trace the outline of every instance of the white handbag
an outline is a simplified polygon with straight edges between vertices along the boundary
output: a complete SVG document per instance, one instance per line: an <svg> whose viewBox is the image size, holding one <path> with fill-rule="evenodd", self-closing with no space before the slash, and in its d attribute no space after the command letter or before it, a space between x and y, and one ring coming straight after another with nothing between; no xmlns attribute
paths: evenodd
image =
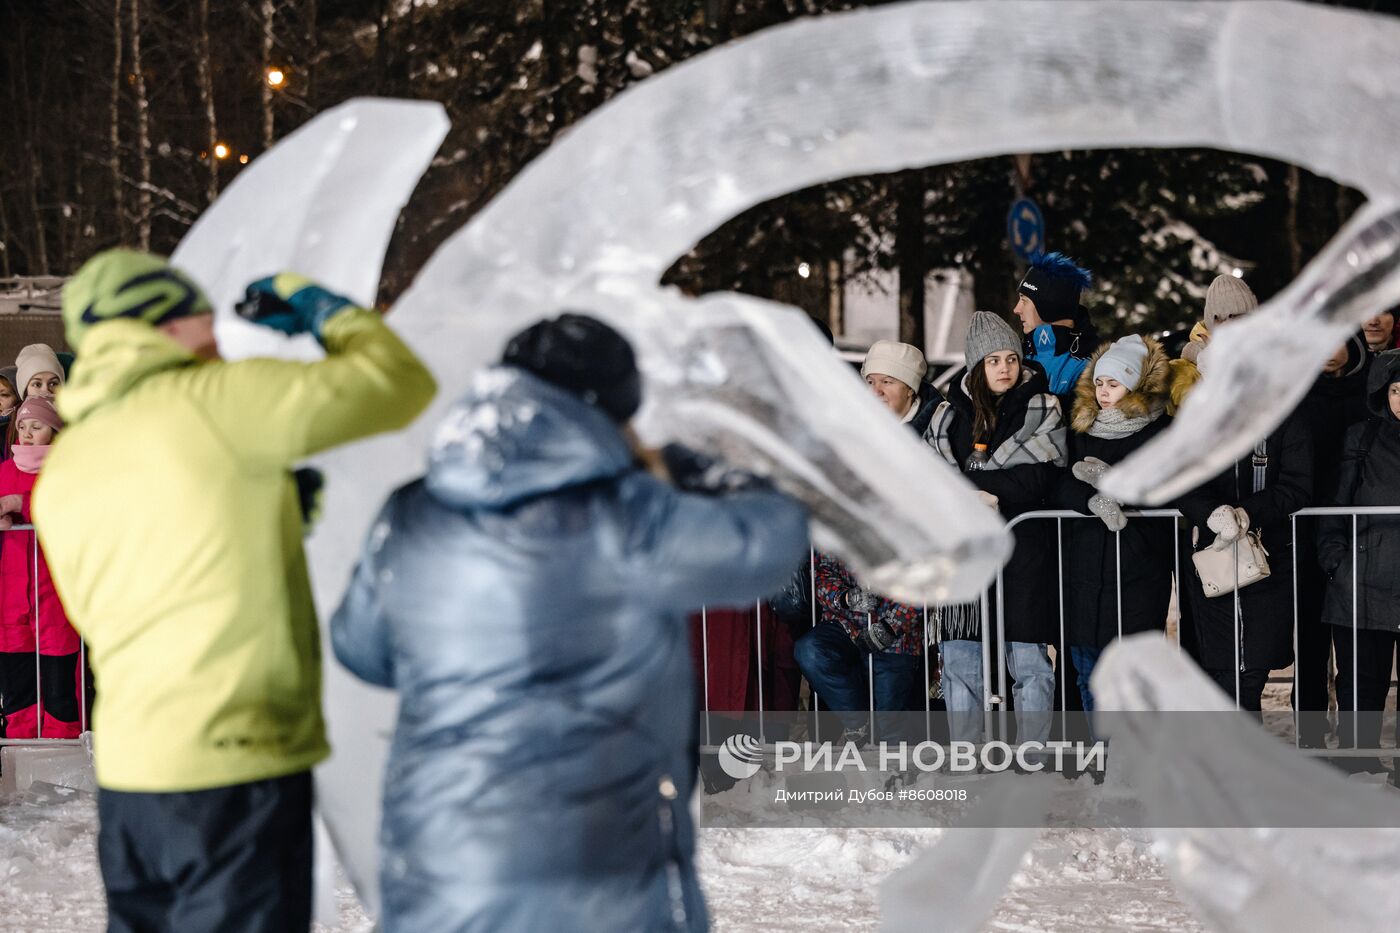
<svg viewBox="0 0 1400 933"><path fill-rule="evenodd" d="M1219 539L1209 547L1194 553L1192 559L1206 597L1217 597L1267 578L1271 572L1268 562L1268 553L1262 545L1258 531L1250 531L1232 543L1223 543Z"/></svg>

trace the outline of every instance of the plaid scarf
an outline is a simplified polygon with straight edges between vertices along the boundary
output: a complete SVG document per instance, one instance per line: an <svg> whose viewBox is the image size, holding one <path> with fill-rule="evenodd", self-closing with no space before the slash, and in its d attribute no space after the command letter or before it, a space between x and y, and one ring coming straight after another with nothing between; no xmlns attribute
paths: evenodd
<svg viewBox="0 0 1400 933"><path fill-rule="evenodd" d="M1068 463L1067 435L1058 398L1048 393L1038 393L1028 399L1024 421L1015 433L1000 443L990 456L984 470L1007 469L1022 465L1051 463L1064 468ZM943 639L981 639L981 608L980 601L939 607L935 613L939 623L937 627ZM959 470L963 468L952 449L951 432L956 412L951 403L945 401L938 407L923 438L949 463Z"/></svg>
<svg viewBox="0 0 1400 933"><path fill-rule="evenodd" d="M1052 463L1063 468L1068 463L1067 436L1058 399L1047 393L1032 395L1028 401L1024 420L1020 428L992 451L985 469L1004 469L1027 464ZM951 403L945 401L938 407L923 437L948 463L961 470L964 465L957 460L952 448L951 429L956 412Z"/></svg>

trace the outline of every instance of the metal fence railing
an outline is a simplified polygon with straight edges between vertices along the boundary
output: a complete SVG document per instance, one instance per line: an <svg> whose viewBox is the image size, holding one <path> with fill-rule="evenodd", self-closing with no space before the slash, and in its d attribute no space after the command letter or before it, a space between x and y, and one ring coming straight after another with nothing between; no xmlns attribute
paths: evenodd
<svg viewBox="0 0 1400 933"><path fill-rule="evenodd" d="M996 655L1006 641L1005 567L980 599L984 734L1007 734L1007 666ZM1361 629L1357 551L1360 518L1390 515L1400 521L1400 507L1305 508L1292 516L1292 594L1294 654L1294 697L1298 696L1298 628L1300 624L1298 590L1298 518L1351 517L1352 565L1352 711L1359 707L1357 632ZM1100 521L1099 517L1066 510L1042 510L1021 514L1007 523L1013 528L1032 521L1054 521L1059 641L1054 645L1059 683L1059 713L1069 707L1070 680L1062 674L1069 647L1066 627L1064 522L1069 521ZM1188 599L1191 583L1182 576L1183 515L1175 509L1124 511L1128 520L1166 522L1171 539L1171 587L1178 607ZM765 656L762 623L764 603L758 602L754 619L755 656L753 662L758 670L757 739L768 746L767 710L763 690ZM709 681L711 658L708 610L700 611L705 751L715 751ZM924 684L931 682L931 647L939 644L938 610L923 604L919 616L922 629ZM1231 595L1235 647L1235 702L1239 708L1241 657L1240 648L1243 625L1239 588ZM1351 748L1305 750L1311 755L1395 757L1394 747L1357 748L1354 716ZM1118 634L1123 634L1122 533L1113 533ZM866 658L867 718L870 741L877 741L874 659ZM811 550L808 565L808 598L811 627L824 624L816 593L817 555ZM925 733L932 738L934 707L928 690L924 692ZM812 716L812 741L821 742L821 716ZM1161 607L1162 631L1169 629L1170 603ZM813 690L809 712L816 712L821 697ZM1181 612L1177 614L1176 645L1181 646ZM1293 739L1297 744L1299 731L1295 722ZM989 609L995 594L995 612Z"/></svg>
<svg viewBox="0 0 1400 933"><path fill-rule="evenodd" d="M41 581L42 559L37 537L31 525L15 525L0 534L0 549L24 548L27 574L29 633L32 637L32 683L6 682L27 678L28 663L6 665L4 678L0 680L0 696L5 710L13 719L15 694L28 698L31 692L34 699L35 736L15 737L8 732L0 737L0 745L43 746L81 745L81 738L68 738L44 735L46 712L51 712L50 694L46 693L44 657L54 657L43 653L47 624L57 624L57 620L45 622L42 610L47 604L41 595ZM90 708L86 651L85 643L79 638L76 662L75 681L71 685L76 689L77 723L79 734L88 731ZM8 579L4 585L9 588L16 582ZM6 554L10 566L15 566L13 558Z"/></svg>

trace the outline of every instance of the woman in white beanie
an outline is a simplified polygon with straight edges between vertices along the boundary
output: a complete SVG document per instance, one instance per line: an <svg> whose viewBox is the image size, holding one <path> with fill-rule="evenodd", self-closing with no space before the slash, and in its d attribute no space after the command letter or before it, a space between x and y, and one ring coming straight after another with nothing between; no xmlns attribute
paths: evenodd
<svg viewBox="0 0 1400 933"><path fill-rule="evenodd" d="M21 401L33 395L53 400L58 389L64 382L64 370L54 350L46 344L32 344L23 348L16 357L17 385Z"/></svg>
<svg viewBox="0 0 1400 933"><path fill-rule="evenodd" d="M930 419L938 400L937 393L924 383L928 367L923 353L913 345L887 340L880 340L871 345L860 372L875 393L903 423L910 424L921 434Z"/></svg>
<svg viewBox="0 0 1400 933"><path fill-rule="evenodd" d="M815 574L812 589L823 620L798 638L793 649L799 669L827 708L838 713L850 741L868 740L866 711L872 701L877 712L923 709L925 696L923 653L926 640L921 607L898 603L863 588L845 565L823 553L814 563ZM897 418L921 436L940 400L937 391L923 382L928 366L922 352L912 345L882 339L871 346L861 371L867 383ZM898 724L878 716L877 737L893 741L899 734Z"/></svg>
<svg viewBox="0 0 1400 933"><path fill-rule="evenodd" d="M1040 365L1021 361L1022 341L1003 318L989 312L974 313L964 345L968 374L947 390L947 400L938 407L924 437L937 453L965 475L1006 519L1043 507L1067 462L1066 437L1059 404ZM1047 647L1058 633L1055 545L1049 524L1031 520L1015 527L1015 548L1004 574L1005 659L1013 681L1019 741L1046 741L1049 733L1055 678ZM953 740L981 740L983 697L980 606L969 604L940 609L944 693Z"/></svg>

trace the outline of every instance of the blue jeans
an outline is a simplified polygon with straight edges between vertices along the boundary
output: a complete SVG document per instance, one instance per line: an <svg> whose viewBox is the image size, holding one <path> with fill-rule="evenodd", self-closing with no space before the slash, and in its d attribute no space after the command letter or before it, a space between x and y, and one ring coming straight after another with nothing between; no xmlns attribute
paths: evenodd
<svg viewBox="0 0 1400 933"><path fill-rule="evenodd" d="M858 648L841 625L823 621L796 640L794 651L798 666L816 694L828 709L839 712L870 711L872 694L876 711L922 710L924 662L922 656L884 652L871 655ZM840 716L844 728L855 731L867 724L867 718L863 716ZM874 674L873 689L867 678L867 670Z"/></svg>
<svg viewBox="0 0 1400 933"><path fill-rule="evenodd" d="M1103 649L1070 645L1069 652L1076 674L1076 682L1081 697L1083 709L1086 715L1091 714L1094 710L1094 700L1090 686L1090 678Z"/></svg>
<svg viewBox="0 0 1400 933"><path fill-rule="evenodd" d="M1045 643L1007 642L1003 651L1012 681L1019 742L1046 741L1049 736L1054 695L1054 673ZM981 640L944 640L941 645L943 664L943 692L949 716L950 738L955 741L981 742L983 737L983 689Z"/></svg>

